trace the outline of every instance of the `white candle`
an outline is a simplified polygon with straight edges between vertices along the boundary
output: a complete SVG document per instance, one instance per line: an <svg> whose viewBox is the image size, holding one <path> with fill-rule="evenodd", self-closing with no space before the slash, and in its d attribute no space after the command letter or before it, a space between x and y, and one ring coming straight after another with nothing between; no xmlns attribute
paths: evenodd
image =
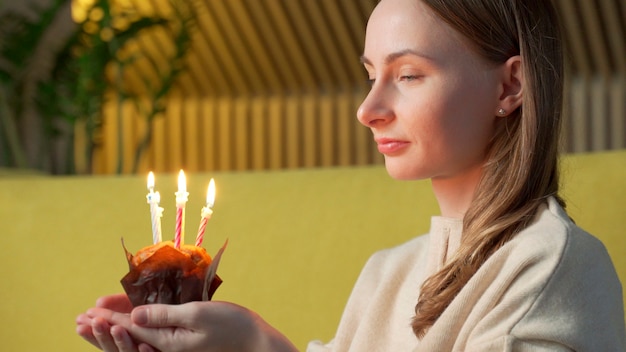
<svg viewBox="0 0 626 352"><path fill-rule="evenodd" d="M161 226L161 219L163 208L159 207L160 197L159 192L154 192L155 178L153 172L149 172L148 178L147 185L149 192L146 197L147 198L147 202L150 206L151 220L153 239L153 245L162 241Z"/></svg>

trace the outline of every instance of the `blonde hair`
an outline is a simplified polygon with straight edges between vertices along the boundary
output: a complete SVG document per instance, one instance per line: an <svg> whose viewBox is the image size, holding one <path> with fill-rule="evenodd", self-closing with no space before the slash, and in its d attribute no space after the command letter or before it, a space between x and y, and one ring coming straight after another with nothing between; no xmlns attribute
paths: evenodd
<svg viewBox="0 0 626 352"><path fill-rule="evenodd" d="M427 279L422 286L412 325L415 335L421 339L463 287L493 253L529 224L540 205L553 195L564 206L557 193L559 188L558 159L563 80L562 50L556 12L549 0L421 0L438 16L466 37L478 54L494 64L502 64L512 56L520 55L523 75L523 101L521 107L507 117L498 119L495 135L489 147L487 161L473 200L463 220L463 235L460 249L444 268Z"/></svg>

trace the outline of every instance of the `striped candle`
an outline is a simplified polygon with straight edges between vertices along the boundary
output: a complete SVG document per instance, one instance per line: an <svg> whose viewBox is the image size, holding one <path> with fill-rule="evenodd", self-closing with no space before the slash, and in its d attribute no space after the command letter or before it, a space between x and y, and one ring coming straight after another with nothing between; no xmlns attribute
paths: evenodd
<svg viewBox="0 0 626 352"><path fill-rule="evenodd" d="M180 248L181 244L184 244L184 238L185 206L188 199L189 194L186 190L186 183L185 176L183 170L180 170L178 180L178 191L175 193L176 197L176 208L177 206L176 221L175 236L174 240L175 248Z"/></svg>
<svg viewBox="0 0 626 352"><path fill-rule="evenodd" d="M211 217L213 212L212 207L214 206L215 196L216 191L215 188L215 183L213 179L211 179L208 186L206 202L206 206L202 208L201 213L201 220L195 243L196 246L201 246L202 244L206 227L208 221Z"/></svg>

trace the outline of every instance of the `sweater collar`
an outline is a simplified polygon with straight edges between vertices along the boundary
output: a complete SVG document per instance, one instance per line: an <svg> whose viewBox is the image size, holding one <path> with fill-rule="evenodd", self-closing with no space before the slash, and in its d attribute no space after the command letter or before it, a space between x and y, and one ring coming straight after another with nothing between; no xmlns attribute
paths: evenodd
<svg viewBox="0 0 626 352"><path fill-rule="evenodd" d="M427 277L439 271L460 247L463 224L462 219L448 218L434 215L431 219L428 260L427 267Z"/></svg>

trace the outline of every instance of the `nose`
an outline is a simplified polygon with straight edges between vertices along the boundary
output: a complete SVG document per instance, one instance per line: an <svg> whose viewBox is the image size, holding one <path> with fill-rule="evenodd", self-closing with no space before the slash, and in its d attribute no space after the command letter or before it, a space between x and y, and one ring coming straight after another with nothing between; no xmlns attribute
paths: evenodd
<svg viewBox="0 0 626 352"><path fill-rule="evenodd" d="M372 128L380 127L391 122L394 118L394 114L393 110L390 106L389 98L386 95L382 87L372 87L372 88L361 104L357 111L357 118L362 125Z"/></svg>

